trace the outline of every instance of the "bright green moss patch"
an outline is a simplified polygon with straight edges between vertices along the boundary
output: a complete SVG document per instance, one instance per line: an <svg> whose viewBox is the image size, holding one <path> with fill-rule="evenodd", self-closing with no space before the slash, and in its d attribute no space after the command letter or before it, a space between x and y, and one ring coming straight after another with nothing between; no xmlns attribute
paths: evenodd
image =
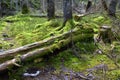
<svg viewBox="0 0 120 80"><path fill-rule="evenodd" d="M4 41L0 41L0 49L6 50L11 48L11 44L12 46L11 42Z"/></svg>
<svg viewBox="0 0 120 80"><path fill-rule="evenodd" d="M91 15L80 18L80 20L76 22L77 21L69 21L64 28L60 30L56 30L62 26L63 19L56 19L49 21L47 21L47 18L32 17L25 15L21 15L11 16L3 18L2 19L0 22L0 33L4 33L3 32L7 33L12 40L5 41L1 41L0 44L0 48L3 49L9 49L14 48L28 44L48 38L61 34L68 31L73 28L79 28L82 30L86 29L87 28L92 28L90 29L95 31L94 32L98 33L99 29L102 25L111 25L111 21L108 17L99 14L95 15ZM95 54L95 51L98 49L94 42L92 38L94 34L93 33L92 35L93 31L89 31L85 30L87 31L83 31L75 33L76 35L79 34L78 36L72 35L75 39L81 39L77 41L79 42L74 43L74 48L70 48L68 45L68 49L64 51L56 52L57 55L49 56L47 57L50 59L39 58L34 60L34 61L23 64L21 63L23 66L16 71L17 70L11 70L9 71L13 71L8 74L11 76L11 79L19 79L20 75L22 75L23 72L30 67L35 66L41 68L43 68L47 66L45 65L50 65L56 68L56 72L60 70L63 66L69 69L71 69L78 72L85 71L88 69L95 67L96 65L105 64L109 67L107 68L111 70L116 68L116 66L113 61L106 56L107 55L99 54ZM107 78L108 76L110 80L114 80L118 78L120 74L120 72L119 70L115 70L113 71L108 71L106 75ZM65 42L63 45L67 44L66 43L65 40L59 41L59 39L57 39L56 41L55 39L53 46L49 51L49 52L53 52L53 47L55 47L59 49L63 42ZM108 51L109 48L110 50L110 45L108 46L102 46L98 45L98 47L102 47L104 50ZM115 48L116 52L116 50L118 55L120 47L118 43L117 43L113 43L116 45L117 44L117 45ZM117 55L118 63L120 63L120 59ZM80 58L79 59L76 55L76 53L80 56ZM3 37L4 36L0 35L0 38L3 39ZM11 46L10 45L11 43L15 45ZM58 43L60 43L60 45L55 45ZM70 39L66 41L70 41L71 38L68 38ZM77 52L75 53L74 49ZM16 72L16 74L13 73ZM44 44L47 45L49 44Z"/></svg>
<svg viewBox="0 0 120 80"><path fill-rule="evenodd" d="M31 17L26 15L19 15L19 14L15 16L10 16L2 19L4 20L1 25L3 28L7 26L8 26L7 31L6 29L7 34L14 39L16 40L14 41L17 45L14 46L20 46L31 43L37 41L39 41L52 36L57 35L62 33L60 32L65 32L71 29L72 28L76 27L80 27L81 29L81 25L83 27L90 27L95 29L93 30L97 33L100 26L99 23L105 23L107 22L105 21L109 21L103 16L98 16L100 15L92 16L94 15L89 16L91 17L90 19L87 15L87 17L82 17L82 19L78 22L72 21L72 24L68 23L66 25L62 30L63 31L56 31L56 29L60 27L61 25L62 27L62 19L56 19L49 21L48 22L46 18ZM5 21L12 21L12 23L8 24L7 22L3 22ZM98 23L96 22L100 22Z"/></svg>
<svg viewBox="0 0 120 80"><path fill-rule="evenodd" d="M18 34L15 39L17 41L16 44L20 46L22 45L23 47L23 45L35 42L37 38L36 39L37 36L35 34L23 32L19 34ZM16 47L17 47L17 46L16 45Z"/></svg>
<svg viewBox="0 0 120 80"><path fill-rule="evenodd" d="M73 48L72 50L67 50L65 51L60 53L56 56L51 57L47 63L47 64L51 64L53 66L57 69L59 70L64 64L64 67L66 67L75 71L84 71L91 68L95 67L96 65L105 64L107 65L110 70L113 69L117 68L116 67L112 60L109 59L109 58L104 55L97 55L93 56L93 54L79 53L81 52L77 53L81 56L81 58L77 58L73 52L72 53Z"/></svg>

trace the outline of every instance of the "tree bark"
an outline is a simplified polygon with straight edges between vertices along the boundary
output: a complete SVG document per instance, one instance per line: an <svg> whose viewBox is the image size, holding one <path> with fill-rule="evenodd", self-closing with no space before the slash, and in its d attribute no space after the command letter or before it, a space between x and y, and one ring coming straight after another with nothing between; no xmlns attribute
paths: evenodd
<svg viewBox="0 0 120 80"><path fill-rule="evenodd" d="M63 0L63 10L64 16L63 14L64 20L62 27L64 27L65 26L67 21L72 19L72 0Z"/></svg>
<svg viewBox="0 0 120 80"><path fill-rule="evenodd" d="M47 12L48 20L54 19L55 17L55 5L54 0L47 0Z"/></svg>
<svg viewBox="0 0 120 80"><path fill-rule="evenodd" d="M30 44L17 48L5 51L0 53L0 59L3 58L5 58L9 56L14 56L18 53L28 50L33 49L38 47L42 47L44 45L49 43L53 43L56 39L58 39L62 37L63 38L67 37L70 33L70 31L68 32L66 32L60 35L49 38L42 41L37 42ZM73 33L77 31L75 30L73 30Z"/></svg>
<svg viewBox="0 0 120 80"><path fill-rule="evenodd" d="M104 10L108 12L108 8L105 0L101 0Z"/></svg>
<svg viewBox="0 0 120 80"><path fill-rule="evenodd" d="M79 6L78 5L77 2L79 1L73 0L72 0L73 4L74 9L75 8Z"/></svg>
<svg viewBox="0 0 120 80"><path fill-rule="evenodd" d="M99 36L98 34L99 38L100 39L105 43L112 43L115 39L115 38L111 30L111 27L109 26L101 26L99 32Z"/></svg>
<svg viewBox="0 0 120 80"><path fill-rule="evenodd" d="M53 44L49 46L38 49L35 50L22 55L17 58L15 58L11 60L5 62L1 64L0 65L0 71L2 71L12 66L13 65L17 65L18 66L17 62L21 61L22 62L28 61L34 59L38 57L41 57L49 54L54 52L55 50L59 50L63 47L66 46L71 43L71 38L69 35L66 39L62 39L58 42L55 44ZM73 35L72 41L76 42L82 40L82 41L87 39L90 40L91 39L92 41L93 37L93 33L92 35L93 31L92 29L84 29L86 30L82 32L79 30L74 30L75 32ZM84 32L85 32L85 34L81 34ZM72 34L70 32L67 33Z"/></svg>
<svg viewBox="0 0 120 80"><path fill-rule="evenodd" d="M27 0L23 0L22 3L22 14L28 14L29 12L28 1Z"/></svg>
<svg viewBox="0 0 120 80"><path fill-rule="evenodd" d="M2 17L2 11L1 0L0 3L0 17Z"/></svg>
<svg viewBox="0 0 120 80"><path fill-rule="evenodd" d="M116 8L118 0L113 0L110 2L109 9L109 14L108 12L109 16L116 17Z"/></svg>
<svg viewBox="0 0 120 80"><path fill-rule="evenodd" d="M88 1L86 8L86 12L90 11L90 9L92 5L92 2L93 1L89 0Z"/></svg>
<svg viewBox="0 0 120 80"><path fill-rule="evenodd" d="M24 52L29 50L29 51L33 49L39 48L47 44L48 45L52 44L57 40L55 39L62 40L63 40L69 37L70 33L71 35L71 31L67 31L69 32L66 32L62 34L49 38L42 41L37 42L30 44L17 48L5 51L6 52L1 52L0 55L0 60L3 59L7 59L8 57L12 57L12 58L17 55L18 55L19 52L19 55L22 51L24 54ZM73 34L79 33L83 33L82 32L86 34L87 33L88 30L89 33L89 31L92 29L88 29L85 32L86 28L85 30L76 30L76 29L72 31Z"/></svg>
<svg viewBox="0 0 120 80"><path fill-rule="evenodd" d="M118 9L120 9L120 0L118 0Z"/></svg>

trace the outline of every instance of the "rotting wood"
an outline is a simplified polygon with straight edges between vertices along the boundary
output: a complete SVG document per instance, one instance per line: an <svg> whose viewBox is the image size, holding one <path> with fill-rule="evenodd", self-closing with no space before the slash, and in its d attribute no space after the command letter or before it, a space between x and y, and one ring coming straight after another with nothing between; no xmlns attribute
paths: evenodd
<svg viewBox="0 0 120 80"><path fill-rule="evenodd" d="M37 42L30 44L17 48L5 51L0 53L0 58L3 58L11 55L12 57L12 55L20 52L23 51L31 49L37 47L44 45L45 43L54 42L55 39L69 34L71 32L67 32L61 35L56 36L46 39L42 41ZM73 32L76 31L75 29Z"/></svg>
<svg viewBox="0 0 120 80"><path fill-rule="evenodd" d="M32 49L39 48L43 46L48 43L52 43L50 44L54 43L55 40L60 38L64 39L69 37L69 36L71 32L71 31L67 31L69 32L66 32L62 34L55 36L52 37L44 40L42 41L37 42L30 44L17 48L5 51L0 53L0 59L10 57L12 56L13 57L19 53L24 51L29 50L30 51ZM74 34L79 35L81 33L89 34L89 33L93 32L91 28L90 29L88 28L89 29L85 29L79 30L81 29L76 29L72 30L73 35ZM88 31L88 32L87 33L87 31ZM61 40L62 39L60 39L60 40Z"/></svg>
<svg viewBox="0 0 120 80"><path fill-rule="evenodd" d="M68 38L64 40L60 40L58 43L50 45L50 46L45 47L38 49L35 50L27 53L20 56L19 55L19 59L17 58L15 58L11 60L9 60L5 62L0 64L0 71L2 71L6 69L7 69L13 65L17 66L14 64L18 64L16 63L20 61L21 62L25 62L26 61L35 59L37 57L41 57L48 54L52 53L57 49L59 49L63 47L69 45L67 44L71 43L71 37L69 36ZM81 35L80 33L79 35L73 36L72 41L77 42L75 41L85 40L87 38L91 38L92 40L93 36L91 34L87 35L89 34L83 34ZM90 35L92 36L89 36ZM89 37L86 37L87 36Z"/></svg>
<svg viewBox="0 0 120 80"><path fill-rule="evenodd" d="M99 32L99 38L102 39L103 42L106 43L112 43L115 39L115 38L112 31L111 32L111 27L109 26L101 26Z"/></svg>

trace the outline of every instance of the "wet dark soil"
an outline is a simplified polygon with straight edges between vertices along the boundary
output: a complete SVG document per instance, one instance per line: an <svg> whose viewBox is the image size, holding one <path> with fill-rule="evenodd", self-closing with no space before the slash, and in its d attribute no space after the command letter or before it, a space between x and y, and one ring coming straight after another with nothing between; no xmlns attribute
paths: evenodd
<svg viewBox="0 0 120 80"><path fill-rule="evenodd" d="M23 76L23 80L83 80L87 79L87 75L86 77L83 73L77 72L75 72L71 70L68 70L68 69L64 67L64 69L62 69L59 71L58 71L53 67L48 67L44 69L38 69L40 72L40 74L36 76L32 77L34 76ZM37 69L33 68L35 69L31 68L31 71L29 68L28 72L31 73L29 72L33 73L36 71L32 71Z"/></svg>
<svg viewBox="0 0 120 80"><path fill-rule="evenodd" d="M9 78L8 71L6 70L2 72L0 72L0 80L9 80Z"/></svg>

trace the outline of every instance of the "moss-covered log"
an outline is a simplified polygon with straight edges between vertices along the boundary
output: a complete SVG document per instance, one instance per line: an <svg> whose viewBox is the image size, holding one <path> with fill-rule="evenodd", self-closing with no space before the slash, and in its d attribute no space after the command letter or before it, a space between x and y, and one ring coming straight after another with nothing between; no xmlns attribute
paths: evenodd
<svg viewBox="0 0 120 80"><path fill-rule="evenodd" d="M2 71L12 66L13 65L18 65L16 63L20 61L24 62L30 60L35 59L37 57L41 57L54 52L56 50L60 49L65 46L66 46L71 43L71 36L69 36L65 39L59 40L58 42L45 47L41 48L35 50L22 55L18 57L11 60L5 62L1 64L0 65L0 71ZM89 34L76 34L78 33L81 31L77 30L77 33L74 33L72 39L72 41L77 42L77 41L81 41L82 39L82 41L86 40L90 41L88 40L93 39L93 35L91 31L93 30L89 31L88 30Z"/></svg>
<svg viewBox="0 0 120 80"><path fill-rule="evenodd" d="M17 54L23 52L24 55L24 52L30 50L28 51L35 49L35 48L39 48L45 45L50 45L56 42L56 40L60 41L58 40L63 40L67 38L68 38L71 33L69 30L68 32L66 32L62 34L55 36L52 37L44 40L42 41L37 42L30 44L17 48L5 51L0 53L0 60L3 58L7 59L9 57L13 57L17 55L19 55ZM74 29L72 32L72 34L75 34L75 36L80 34L83 33L81 34L86 34L93 33L93 31L90 27L89 29Z"/></svg>

